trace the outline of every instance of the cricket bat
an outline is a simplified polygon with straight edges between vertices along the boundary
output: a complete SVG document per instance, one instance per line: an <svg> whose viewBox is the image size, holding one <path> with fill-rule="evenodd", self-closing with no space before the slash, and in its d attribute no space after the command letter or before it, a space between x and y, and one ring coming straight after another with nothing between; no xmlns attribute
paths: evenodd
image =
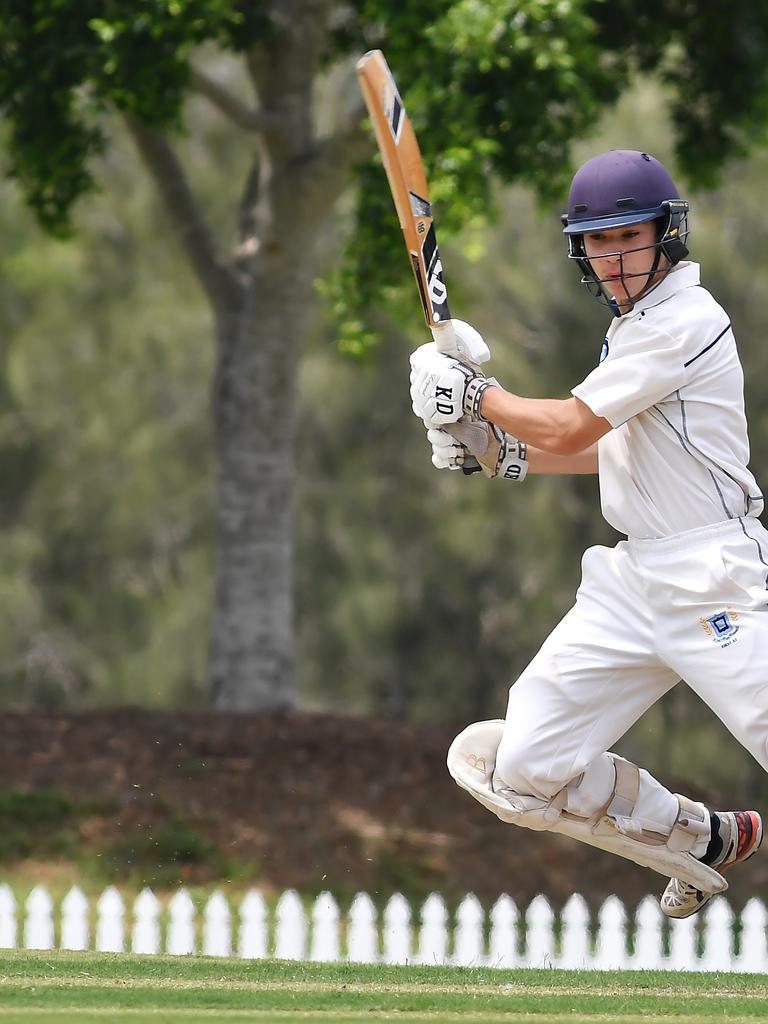
<svg viewBox="0 0 768 1024"><path fill-rule="evenodd" d="M470 352L459 343L451 322L447 293L435 230L426 175L417 139L391 72L381 50L371 50L360 59L356 69L375 134L410 261L426 322L431 331L438 351L455 356L475 366L488 358L487 346ZM472 450L483 452L488 441L484 429L464 422L450 425L450 433Z"/></svg>

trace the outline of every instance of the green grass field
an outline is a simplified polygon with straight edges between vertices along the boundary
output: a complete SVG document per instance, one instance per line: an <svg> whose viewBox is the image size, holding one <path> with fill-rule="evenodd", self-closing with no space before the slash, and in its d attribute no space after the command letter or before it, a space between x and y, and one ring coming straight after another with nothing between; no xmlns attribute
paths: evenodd
<svg viewBox="0 0 768 1024"><path fill-rule="evenodd" d="M214 1024L242 1021L270 1024L311 1021L339 1024L385 1020L406 1024L421 1022L452 1022L557 1024L561 1022L608 1021L622 1024L666 1020L696 1023L727 1020L732 1024L768 1018L768 975L534 971L296 963L191 957L187 958L56 952L3 951L0 955L0 1024L107 1024Z"/></svg>

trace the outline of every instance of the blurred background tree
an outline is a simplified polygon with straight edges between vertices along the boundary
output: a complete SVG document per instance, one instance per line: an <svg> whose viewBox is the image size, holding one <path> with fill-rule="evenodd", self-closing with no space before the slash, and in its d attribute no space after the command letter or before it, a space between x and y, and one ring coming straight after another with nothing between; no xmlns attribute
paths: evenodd
<svg viewBox="0 0 768 1024"><path fill-rule="evenodd" d="M691 178L708 183L726 158L740 155L765 132L768 12L759 5L621 0L609 6L587 0L455 0L430 6L384 0L0 0L0 108L5 120L9 172L43 227L55 235L75 227L86 246L67 249L36 239L42 262L30 258L30 245L19 220L8 256L14 286L5 313L10 338L3 454L14 471L14 496L8 503L8 585L13 597L6 691L92 700L106 693L174 693L174 700L200 693L202 675L215 708L262 710L295 706L294 496L297 476L296 380L306 337L316 332L314 278L335 263L337 201L352 189L356 166L372 154L351 65L364 48L380 44L396 70L427 155L444 228L477 227L498 181L524 181L545 198L559 198L568 177L572 139L586 134L640 72L655 71L664 83L681 165ZM404 716L429 706L421 675L428 669L445 676L456 661L438 644L426 655L413 609L427 601L436 638L449 629L466 650L482 649L475 661L492 678L513 644L516 659L526 657L536 634L532 616L547 615L572 589L558 555L568 548L568 531L584 540L583 484L569 484L531 500L542 518L556 502L572 514L546 545L547 563L525 572L525 558L498 584L485 567L497 551L510 551L510 535L524 536L522 516L500 537L487 527L485 499L456 495L462 528L457 534L440 514L433 525L451 566L467 560L473 606L442 570L425 568L421 583L410 578L425 557L413 531L422 500L403 496L410 473L420 473L402 452L370 454L371 405L361 406L346 439L350 459L360 458L353 498L361 501L363 472L370 458L397 475L385 494L370 488L379 525L401 523L402 575L385 596L371 575L388 562L375 526L367 532L358 593L322 607L347 633L368 625L385 642L378 658L361 638L349 643L371 658L375 706ZM374 328L393 330L397 296L385 283L403 276L396 229L380 169L369 163L357 170L357 208L338 229L350 241L339 272L326 288L342 347L362 353ZM116 111L159 190L160 208L145 195L140 201L152 218L134 233L126 228L121 200L137 195ZM552 341L527 368L533 379L559 385L571 366ZM520 309L520 324L529 340L555 327L559 316L574 326L569 303L552 302L546 317ZM364 394L362 374L341 395L330 380L319 414L333 431L336 402L341 410ZM193 278L175 272L157 224L171 221ZM186 389L212 377L213 439L202 428L201 390ZM62 394L85 393L83 417L57 420ZM160 310L164 284L178 278L181 318ZM137 336L143 322L153 373L138 370ZM107 204L92 200L72 209L98 182L113 191ZM63 344L64 304L75 302L80 318ZM201 97L223 118L211 129L210 113L197 119L193 97ZM511 315L519 279L500 274ZM212 606L190 579L214 577ZM379 401L387 425L407 409ZM199 345L200 323L210 324L216 345ZM46 386L56 390L56 404L39 407ZM303 582L301 616L314 613ZM146 475L145 454L152 451L157 476ZM469 688L479 707L491 690ZM374 356L384 385L384 347ZM527 600L507 606L511 586ZM202 630L209 629L208 651L200 653ZM215 500L208 500L211 468L215 473ZM448 501L457 482L441 481ZM314 486L302 464L300 485ZM319 595L330 582L313 578Z"/></svg>

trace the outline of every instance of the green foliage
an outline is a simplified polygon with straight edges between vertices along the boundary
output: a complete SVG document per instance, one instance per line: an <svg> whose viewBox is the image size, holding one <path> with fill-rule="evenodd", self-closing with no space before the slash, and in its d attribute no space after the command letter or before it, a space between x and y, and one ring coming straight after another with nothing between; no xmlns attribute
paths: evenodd
<svg viewBox="0 0 768 1024"><path fill-rule="evenodd" d="M120 834L106 848L99 851L96 863L100 874L110 880L129 880L141 885L171 886L202 872L208 877L215 879L226 877L226 865L215 847L194 824L188 821L180 814L174 812L163 822L137 824L120 830Z"/></svg>
<svg viewBox="0 0 768 1024"><path fill-rule="evenodd" d="M601 108L617 99L628 75L607 69L595 46L596 27L578 2L496 0L484 3L462 0L436 8L434 21L423 26L419 45L414 49L412 12L408 9L389 19L379 41L400 85L424 155L441 238L487 214L493 177L528 182L549 200L560 195L568 179L570 141L594 123ZM351 257L361 269L350 296L362 297L361 309L370 300L365 291L392 279L394 232L388 230L382 244L382 224L395 223L387 190L380 176L378 185L363 177L355 229L351 236ZM370 273L369 260L378 260L378 274Z"/></svg>
<svg viewBox="0 0 768 1024"><path fill-rule="evenodd" d="M90 0L76 3L16 0L0 0L0 108L11 127L9 142L10 174L19 181L41 224L52 233L66 234L74 201L93 189L92 159L104 150L105 134L99 118L106 104L136 114L148 123L177 126L188 79L189 50L206 40L226 41L241 19L230 0L113 0L107 5Z"/></svg>
<svg viewBox="0 0 768 1024"><path fill-rule="evenodd" d="M729 159L746 155L765 141L768 118L768 6L739 0L726 6L719 0L701 0L693 6L686 0L654 0L640 4L630 0L608 3L592 0L587 6L598 26L598 45L620 58L622 44L627 45L627 54L643 72L656 71L669 86L668 105L677 161L691 182L700 187L714 187Z"/></svg>
<svg viewBox="0 0 768 1024"><path fill-rule="evenodd" d="M367 850L373 860L371 889L382 912L387 901L396 893L404 894L412 905L421 905L431 892L439 891L446 900L461 900L466 893L457 894L445 891L444 878L439 865L435 865L432 851L416 850L407 835L395 832L387 835L379 844Z"/></svg>
<svg viewBox="0 0 768 1024"><path fill-rule="evenodd" d="M658 70L671 86L671 107L682 164L696 180L711 182L726 156L744 153L768 124L768 16L763 5L743 1L724 9L718 0L639 3L628 0L442 0L426 9L414 0L394 6L381 0L357 0L334 11L326 26L326 61L359 53L362 44L383 46L401 85L425 153L442 231L451 231L487 214L492 177L529 183L548 201L561 197L569 175L571 142L593 126L601 111L615 103L636 70ZM93 160L106 143L101 115L107 106L135 114L150 124L179 129L192 49L207 41L238 51L265 52L279 45L280 11L265 3L241 5L229 0L112 0L111 4L0 0L0 108L10 125L10 173L17 178L42 224L51 232L67 231L74 202L94 187ZM366 329L360 318L369 296L400 276L394 274L395 232L381 236L383 224L394 222L381 175L363 169L356 226L340 293L346 297L344 336L358 346ZM308 9L306 17L322 18L321 12Z"/></svg>
<svg viewBox="0 0 768 1024"><path fill-rule="evenodd" d="M384 50L399 84L425 158L440 239L492 214L491 189L493 181L528 183L545 203L563 202L573 166L572 143L592 131L602 112L612 107L639 71L656 72L669 87L666 95L679 165L693 184L712 187L728 157L742 156L767 137L768 107L768 7L743 0L726 8L717 0L692 5L685 0L605 3L601 0L458 0L433 6L434 18L417 29L412 5L405 5L386 20L376 21L377 3L360 3L356 30ZM366 312L375 301L384 308L388 282L404 279L396 217L381 197L389 194L383 175L363 168L355 226L350 235L341 290L346 320L366 322Z"/></svg>
<svg viewBox="0 0 768 1024"><path fill-rule="evenodd" d="M167 701L170 669L179 702L203 702L212 528L211 464L206 387L212 361L207 310L171 243L156 233L157 209L148 184L118 134L104 172L105 191L79 220L80 243L52 241L31 228L6 184L0 209L4 246L0 262L0 331L4 339L0 369L0 468L6 488L0 536L0 590L6 611L0 630L0 699L50 705L83 701L159 704ZM139 265L136 254L141 245L145 254Z"/></svg>
<svg viewBox="0 0 768 1024"><path fill-rule="evenodd" d="M47 857L72 856L76 847L76 825L83 813L65 794L51 789L20 791L12 789L0 796L0 861L7 862L31 856Z"/></svg>

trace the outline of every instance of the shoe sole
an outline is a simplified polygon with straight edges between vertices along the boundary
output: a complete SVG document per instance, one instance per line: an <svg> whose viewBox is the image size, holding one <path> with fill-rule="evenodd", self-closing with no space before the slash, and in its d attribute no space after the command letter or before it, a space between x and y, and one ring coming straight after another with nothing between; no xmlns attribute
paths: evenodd
<svg viewBox="0 0 768 1024"><path fill-rule="evenodd" d="M752 842L751 850L745 855L740 855L738 849L736 857L726 865L717 869L723 873L736 864L746 862L761 846L764 835L763 823L760 814L754 811L745 812L749 818L752 826L752 839L757 833L757 840ZM662 911L667 918L680 920L686 919L701 911L710 901L716 893L711 893L706 895L696 907L683 914L669 914L662 905Z"/></svg>

